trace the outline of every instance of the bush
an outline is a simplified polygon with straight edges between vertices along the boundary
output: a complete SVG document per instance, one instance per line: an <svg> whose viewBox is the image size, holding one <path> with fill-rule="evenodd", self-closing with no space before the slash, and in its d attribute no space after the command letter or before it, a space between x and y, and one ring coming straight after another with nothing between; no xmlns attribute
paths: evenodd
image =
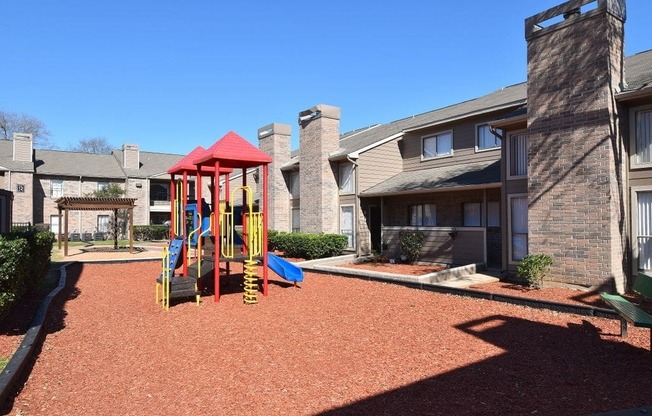
<svg viewBox="0 0 652 416"><path fill-rule="evenodd" d="M425 240L424 234L420 231L412 230L408 230L406 231L401 231L399 234L400 245L402 253L406 256L408 261L411 263L417 262L420 256L420 252Z"/></svg>
<svg viewBox="0 0 652 416"><path fill-rule="evenodd" d="M340 255L347 246L348 240L346 236L334 234L289 233L273 231L268 231L268 250L272 251L277 250L283 252L285 256L290 257L309 259L325 258Z"/></svg>
<svg viewBox="0 0 652 416"><path fill-rule="evenodd" d="M52 247L55 241L54 234L48 231L40 231L36 228L27 231L0 236L0 313L4 311L20 298L25 292L35 287L46 274L50 265Z"/></svg>
<svg viewBox="0 0 652 416"><path fill-rule="evenodd" d="M14 304L26 291L29 278L29 268L30 264L29 247L26 239L10 239L0 236L0 311L4 312Z"/></svg>
<svg viewBox="0 0 652 416"><path fill-rule="evenodd" d="M164 240L169 238L169 227L165 225L140 225L133 227L134 233L134 239L140 241L160 240Z"/></svg>
<svg viewBox="0 0 652 416"><path fill-rule="evenodd" d="M521 260L517 266L517 272L516 270L517 277L525 279L532 288L540 288L545 275L549 270L553 262L552 258L550 256L543 254L537 254L535 255L527 255Z"/></svg>

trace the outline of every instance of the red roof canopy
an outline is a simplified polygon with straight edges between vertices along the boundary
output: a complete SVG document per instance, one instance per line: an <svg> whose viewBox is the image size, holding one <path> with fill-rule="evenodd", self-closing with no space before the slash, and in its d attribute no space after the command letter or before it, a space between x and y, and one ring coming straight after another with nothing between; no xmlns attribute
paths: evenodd
<svg viewBox="0 0 652 416"><path fill-rule="evenodd" d="M220 171L222 166L230 168L248 168L268 164L272 162L272 158L250 143L245 139L231 130L202 154L194 160L194 163L200 165L214 165L216 161L220 163Z"/></svg>
<svg viewBox="0 0 652 416"><path fill-rule="evenodd" d="M197 172L198 167L193 161L205 154L208 151L201 146L198 146L166 171L167 173L172 175L177 174L183 174L184 172L194 174ZM214 166L205 166L201 168L202 172L214 173ZM220 168L220 173L231 173L234 169L226 168Z"/></svg>

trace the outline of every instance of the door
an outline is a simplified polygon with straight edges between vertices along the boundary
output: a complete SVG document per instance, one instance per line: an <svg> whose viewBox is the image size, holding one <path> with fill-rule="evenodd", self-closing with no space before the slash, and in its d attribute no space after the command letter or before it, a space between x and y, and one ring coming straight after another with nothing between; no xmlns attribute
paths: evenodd
<svg viewBox="0 0 652 416"><path fill-rule="evenodd" d="M347 205L345 206L341 206L340 211L340 233L348 237L348 243L347 248L355 248L354 233L354 207L351 205Z"/></svg>
<svg viewBox="0 0 652 416"><path fill-rule="evenodd" d="M383 248L381 238L382 238L381 221L381 211L379 206L369 206L369 222L370 234L372 250L377 253L381 253Z"/></svg>

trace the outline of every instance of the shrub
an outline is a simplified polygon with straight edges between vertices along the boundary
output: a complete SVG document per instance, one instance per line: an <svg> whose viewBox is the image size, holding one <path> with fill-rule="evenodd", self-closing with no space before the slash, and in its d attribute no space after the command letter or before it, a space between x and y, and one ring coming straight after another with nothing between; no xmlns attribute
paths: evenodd
<svg viewBox="0 0 652 416"><path fill-rule="evenodd" d="M39 227L27 231L0 236L0 312L4 311L20 298L26 291L35 287L46 274L50 265L52 247L55 241L54 234L48 231L38 231Z"/></svg>
<svg viewBox="0 0 652 416"><path fill-rule="evenodd" d="M0 236L0 311L4 312L14 304L26 291L30 265L29 247L26 239L10 239Z"/></svg>
<svg viewBox="0 0 652 416"><path fill-rule="evenodd" d="M165 225L141 225L133 227L134 233L134 239L139 241L162 240L169 238L169 227Z"/></svg>
<svg viewBox="0 0 652 416"><path fill-rule="evenodd" d="M406 256L408 261L412 263L416 262L419 258L421 249L424 243L425 239L424 235L421 231L415 230L408 230L402 231L399 234L400 245L402 253Z"/></svg>
<svg viewBox="0 0 652 416"><path fill-rule="evenodd" d="M272 251L276 250L281 251L288 257L292 257L308 259L313 259L330 257L340 255L346 247L348 240L346 236L334 234L289 233L273 231L268 231L268 249Z"/></svg>
<svg viewBox="0 0 652 416"><path fill-rule="evenodd" d="M532 288L540 288L544 277L553 263L553 259L549 256L544 254L538 254L534 255L527 255L518 263L516 272L517 277L525 279Z"/></svg>

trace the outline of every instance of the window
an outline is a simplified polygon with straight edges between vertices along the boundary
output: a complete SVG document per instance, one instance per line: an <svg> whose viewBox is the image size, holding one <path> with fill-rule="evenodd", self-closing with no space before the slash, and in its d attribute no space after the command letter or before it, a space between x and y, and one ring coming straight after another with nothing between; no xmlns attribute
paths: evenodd
<svg viewBox="0 0 652 416"><path fill-rule="evenodd" d="M355 189L354 184L354 174L353 176L354 169L354 165L351 163L339 163L339 186L340 194L349 194L354 193Z"/></svg>
<svg viewBox="0 0 652 416"><path fill-rule="evenodd" d="M637 111L634 118L634 130L636 154L635 164L652 163L652 109L649 110Z"/></svg>
<svg viewBox="0 0 652 416"><path fill-rule="evenodd" d="M16 187L16 191L19 193L24 193L25 191L25 185L23 184L17 184Z"/></svg>
<svg viewBox="0 0 652 416"><path fill-rule="evenodd" d="M497 201L491 201L487 203L487 227L500 227L500 203Z"/></svg>
<svg viewBox="0 0 652 416"><path fill-rule="evenodd" d="M481 203L477 202L478 203L463 203L463 224L468 227L475 226L482 226L481 215Z"/></svg>
<svg viewBox="0 0 652 416"><path fill-rule="evenodd" d="M340 234L347 236L348 241L347 248L354 248L354 208L352 205L340 206Z"/></svg>
<svg viewBox="0 0 652 416"><path fill-rule="evenodd" d="M652 192L648 191L644 192L637 192L637 232L638 260L639 258L638 268L644 270L648 270L652 269Z"/></svg>
<svg viewBox="0 0 652 416"><path fill-rule="evenodd" d="M409 215L409 226L436 226L436 208L434 204L426 204L424 205L414 205L408 207Z"/></svg>
<svg viewBox="0 0 652 416"><path fill-rule="evenodd" d="M63 180L51 180L51 189L50 196L54 198L58 198L63 196Z"/></svg>
<svg viewBox="0 0 652 416"><path fill-rule="evenodd" d="M497 149L501 147L501 139L497 136L492 133L490 129L489 125L485 124L477 126L476 131L476 150L484 150ZM497 133L502 136L503 131L499 129L495 129Z"/></svg>
<svg viewBox="0 0 652 416"><path fill-rule="evenodd" d="M452 144L452 131L449 131L422 138L422 159L428 159L438 157L453 155Z"/></svg>
<svg viewBox="0 0 652 416"><path fill-rule="evenodd" d="M524 177L527 173L527 160L528 162L527 152L526 133L521 133L519 134L511 134L509 137L509 143L508 156L509 170L508 175L511 177Z"/></svg>
<svg viewBox="0 0 652 416"><path fill-rule="evenodd" d="M97 218L97 232L107 232L109 231L110 219L109 215L98 215Z"/></svg>
<svg viewBox="0 0 652 416"><path fill-rule="evenodd" d="M58 236L59 232L59 216L57 215L51 215L50 218L50 231L56 235L54 236Z"/></svg>
<svg viewBox="0 0 652 416"><path fill-rule="evenodd" d="M98 182L97 185L97 191L103 191L108 189L109 185L109 183L107 182Z"/></svg>
<svg viewBox="0 0 652 416"><path fill-rule="evenodd" d="M298 199L300 196L300 179L299 172L291 172L289 176L289 187L291 199Z"/></svg>
<svg viewBox="0 0 652 416"><path fill-rule="evenodd" d="M291 211L291 231L295 233L300 232L300 209L298 208L293 208Z"/></svg>
<svg viewBox="0 0 652 416"><path fill-rule="evenodd" d="M526 196L517 196L510 198L510 224L511 228L510 245L511 261L516 262L520 261L527 255L528 251L528 202Z"/></svg>

